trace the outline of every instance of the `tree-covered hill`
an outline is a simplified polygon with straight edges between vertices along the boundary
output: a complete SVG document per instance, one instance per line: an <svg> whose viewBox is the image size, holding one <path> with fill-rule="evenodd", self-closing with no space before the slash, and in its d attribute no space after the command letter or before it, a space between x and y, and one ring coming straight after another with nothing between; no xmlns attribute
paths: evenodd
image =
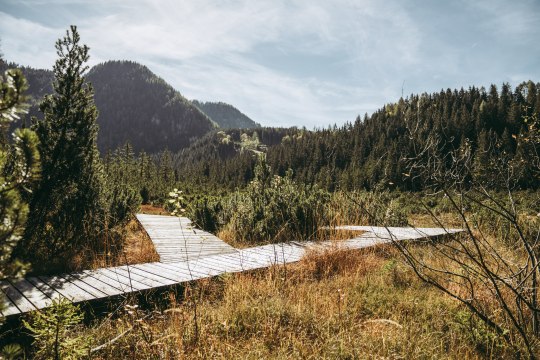
<svg viewBox="0 0 540 360"><path fill-rule="evenodd" d="M540 186L538 176L531 174L527 161L526 149L518 146L518 137L527 135L530 125L525 120L540 116L540 84L528 80L513 89L506 83L499 90L494 84L488 89L472 87L467 90L448 90L430 94L412 95L393 104L386 105L371 115L342 126L316 131L296 131L283 135L280 142L268 146L266 153L267 161L275 174L283 175L290 167L298 181L309 184L317 184L327 189L372 189L378 187L408 189L417 189L418 185L407 171L408 162L418 156L427 148L440 154L449 154L455 150L470 151L470 162L468 177L478 179L485 179L495 182L499 177L494 159L501 159L501 154L512 167L512 179L518 187L527 188ZM238 186L247 176L237 174L252 174L255 162L246 160L245 152L223 151L224 136L216 133L203 139L191 148L184 150L181 157L191 161L182 161L178 172L184 180L223 186ZM228 156L216 157L217 152Z"/></svg>
<svg viewBox="0 0 540 360"><path fill-rule="evenodd" d="M151 72L147 67L133 62L125 61L110 61L91 68L87 76L88 81L93 84L95 91L95 102L99 112L98 122L100 129L98 139L98 144L101 150L114 149L128 141L132 143L136 152L142 150L152 153L168 148L173 151L177 151L189 145L193 140L202 136L214 128L215 124L171 86Z"/></svg>
<svg viewBox="0 0 540 360"><path fill-rule="evenodd" d="M298 133L296 128L263 128L253 129L232 129L216 131L210 133L195 142L189 147L176 154L174 164L180 180L187 182L195 182L210 185L218 188L223 186L231 189L245 184L253 178L253 170L257 161L257 156L282 143L283 139Z"/></svg>
<svg viewBox="0 0 540 360"><path fill-rule="evenodd" d="M177 151L190 145L194 140L203 136L216 127L215 123L165 81L154 74L145 66L130 61L110 61L93 67L87 74L87 78L95 90L95 102L99 111L98 123L99 127L98 146L102 152L111 149L115 149L129 140L136 151L158 152L168 148L172 151ZM53 75L51 71L18 66L14 64L0 63L0 70L17 67L21 69L28 80L29 86L27 94L31 107L25 120L27 125L31 116L42 116L37 107L43 96L52 92Z"/></svg>
<svg viewBox="0 0 540 360"><path fill-rule="evenodd" d="M38 108L39 104L45 95L53 93L53 86L52 86L54 75L51 70L40 69L36 69L29 67L20 66L14 63L7 63L0 59L0 73L4 73L7 69L13 69L17 68L21 70L27 80L28 88L24 94L26 98L26 103L30 106L28 115L24 119L27 125L29 125L31 116L36 116L40 114Z"/></svg>
<svg viewBox="0 0 540 360"><path fill-rule="evenodd" d="M193 99L193 104L214 121L223 129L238 128L242 128L246 129L251 128L258 128L260 125L231 105L221 102L201 102Z"/></svg>

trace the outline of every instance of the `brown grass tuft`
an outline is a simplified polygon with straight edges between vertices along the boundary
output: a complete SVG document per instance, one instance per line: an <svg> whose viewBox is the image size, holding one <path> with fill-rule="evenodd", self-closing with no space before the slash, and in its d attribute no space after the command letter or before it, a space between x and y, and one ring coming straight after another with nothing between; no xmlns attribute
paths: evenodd
<svg viewBox="0 0 540 360"><path fill-rule="evenodd" d="M163 207L150 204L144 204L146 205L141 205L140 210L141 213L155 215L170 215L170 213L166 210Z"/></svg>
<svg viewBox="0 0 540 360"><path fill-rule="evenodd" d="M95 269L104 267L128 265L159 261L159 257L151 240L140 224L137 219L132 219L125 228L126 233L124 238L123 251L116 253L110 251L106 253L92 254L92 258L90 268Z"/></svg>

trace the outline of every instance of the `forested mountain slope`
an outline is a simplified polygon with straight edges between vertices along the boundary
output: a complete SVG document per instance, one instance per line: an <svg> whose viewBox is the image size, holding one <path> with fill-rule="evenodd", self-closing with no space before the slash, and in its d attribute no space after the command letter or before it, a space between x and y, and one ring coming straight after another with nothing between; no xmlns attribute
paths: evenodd
<svg viewBox="0 0 540 360"><path fill-rule="evenodd" d="M122 145L127 141L131 142L135 151L157 152L166 148L176 151L189 145L194 139L202 136L214 128L215 124L171 86L151 72L147 67L133 62L125 61L111 61L92 67L87 76L88 81L95 87L95 102L99 112L98 122L100 129L98 139L98 145L102 151L106 149L114 149Z"/></svg>
<svg viewBox="0 0 540 360"><path fill-rule="evenodd" d="M104 151L117 148L129 140L136 151L157 152L166 149L177 151L188 146L196 139L201 137L216 127L216 124L171 86L154 74L145 66L130 61L110 61L93 67L87 74L87 80L93 85L95 92L95 102L99 111L98 123L99 127L98 140L99 150ZM31 107L25 120L27 125L31 116L41 116L38 105L43 96L52 92L52 71L20 67L27 78L29 85L27 93ZM2 63L0 67L1 71L18 65Z"/></svg>
<svg viewBox="0 0 540 360"><path fill-rule="evenodd" d="M219 127L224 129L237 128L258 128L260 125L231 105L221 102L201 102L193 99L192 103L219 125Z"/></svg>
<svg viewBox="0 0 540 360"><path fill-rule="evenodd" d="M503 84L499 91L494 84L488 89L471 87L467 90L447 90L432 94L412 95L393 104L388 104L369 116L358 117L354 123L318 131L297 131L283 136L280 143L269 146L266 152L267 161L275 174L284 175L288 168L294 170L294 177L300 182L319 185L330 190L337 189L372 189L376 187L408 189L417 189L420 185L414 181L407 171L407 161L419 155L430 142L437 141L436 151L442 155L454 150L470 151L472 160L469 176L477 179L501 177L489 172L494 171L493 159L501 159L501 154L513 168L513 179L518 187L527 188L540 186L537 176L532 176L528 167L525 150L517 146L517 138L527 133L529 125L525 121L540 115L540 84L529 81L521 84L512 90L508 84ZM216 161L214 148L223 146L220 142L223 135L213 134L214 138L206 137L191 148L183 151L182 157L193 160L182 162L178 171L184 179L227 186L240 181L238 174L252 174L254 162L245 160L246 155L240 151L220 153L229 155L226 160ZM237 158L237 164L248 168L228 166L223 164L234 163ZM194 157L190 152L203 155Z"/></svg>

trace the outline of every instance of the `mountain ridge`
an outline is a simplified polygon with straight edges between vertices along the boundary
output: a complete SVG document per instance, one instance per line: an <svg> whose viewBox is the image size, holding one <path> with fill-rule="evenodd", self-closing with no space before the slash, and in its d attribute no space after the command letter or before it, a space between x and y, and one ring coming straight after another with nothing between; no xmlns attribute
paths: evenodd
<svg viewBox="0 0 540 360"><path fill-rule="evenodd" d="M186 148L192 143L214 129L225 123L220 120L219 111L213 113L213 118L200 109L196 104L216 104L227 114L234 114L249 127L260 126L231 105L220 102L214 103L191 102L162 78L153 73L148 67L133 61L121 60L111 60L93 66L85 76L94 89L94 99L99 112L97 121L100 129L98 135L98 147L102 153L115 149L127 142L131 143L135 151L158 152L166 149L176 151ZM27 116L22 120L24 124L30 124L31 117L35 115L38 119L43 116L39 110L39 104L44 95L53 93L54 73L50 70L33 68L0 61L0 71L4 72L9 68L18 68L22 70L30 86L26 93L29 109Z"/></svg>

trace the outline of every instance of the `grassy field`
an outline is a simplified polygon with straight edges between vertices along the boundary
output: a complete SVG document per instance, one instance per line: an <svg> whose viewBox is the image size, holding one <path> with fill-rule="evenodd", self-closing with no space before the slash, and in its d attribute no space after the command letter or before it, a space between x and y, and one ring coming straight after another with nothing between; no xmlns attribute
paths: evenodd
<svg viewBox="0 0 540 360"><path fill-rule="evenodd" d="M297 264L251 273L229 275L191 285L185 288L182 298L169 293L168 305L152 312L126 307L126 312L117 318L106 320L82 330L97 344L103 343L133 327L132 331L115 343L94 355L101 359L130 358L144 359L149 358L171 359L184 358L323 358L349 359L360 358L430 359L435 358L476 358L510 356L497 341L486 341L491 338L479 332L462 306L455 301L419 281L411 270L399 261L397 252L390 246L360 251L342 251L336 250L310 254Z"/></svg>
<svg viewBox="0 0 540 360"><path fill-rule="evenodd" d="M229 274L146 295L144 299L127 299L104 316L90 317L69 332L67 338L81 337L85 349L100 347L89 356L94 359L194 359L236 358L255 359L268 358L319 359L452 359L515 358L515 349L480 321L461 303L419 279L394 245L385 245L374 248L352 251L333 249L322 252L311 252L298 263L239 274ZM158 260L152 245L136 222L128 224L124 262L134 263ZM407 222L418 226L436 226L427 214L411 214ZM460 227L459 217L442 212L437 216L451 227ZM432 243L411 247L413 252L430 256ZM485 296L484 302L495 317L498 313L496 299ZM146 213L167 214L160 207L143 208ZM503 249L497 240L498 231L494 231L489 237L499 250ZM341 238L349 238L351 233L329 234ZM433 258L435 264L447 266L441 259Z"/></svg>

